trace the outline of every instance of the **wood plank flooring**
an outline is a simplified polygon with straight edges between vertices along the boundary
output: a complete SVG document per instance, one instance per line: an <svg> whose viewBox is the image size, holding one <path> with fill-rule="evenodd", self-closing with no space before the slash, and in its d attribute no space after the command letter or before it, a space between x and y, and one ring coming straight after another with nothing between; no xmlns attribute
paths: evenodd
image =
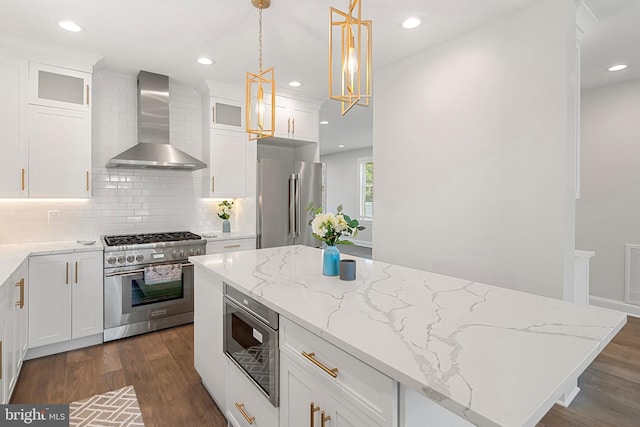
<svg viewBox="0 0 640 427"><path fill-rule="evenodd" d="M25 362L12 399L12 403L67 403L132 384L136 389L146 427L201 427L227 427L226 420L202 385L193 365L193 324L174 328ZM636 427L640 425L640 319L630 317L627 324L579 379L580 393L569 408L555 406L543 419L537 427Z"/></svg>

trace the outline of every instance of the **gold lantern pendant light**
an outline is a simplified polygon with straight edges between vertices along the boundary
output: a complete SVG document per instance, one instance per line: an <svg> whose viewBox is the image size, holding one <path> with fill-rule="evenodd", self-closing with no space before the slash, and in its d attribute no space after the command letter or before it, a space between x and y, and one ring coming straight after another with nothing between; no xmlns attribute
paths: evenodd
<svg viewBox="0 0 640 427"><path fill-rule="evenodd" d="M260 138L273 137L275 130L275 89L274 68L272 67L263 72L262 65L262 11L270 6L270 0L251 0L252 5L259 9L259 73L246 72L246 131L249 135L249 140L255 140Z"/></svg>
<svg viewBox="0 0 640 427"><path fill-rule="evenodd" d="M372 21L361 19L361 0L349 0L349 8L347 13L331 7L330 11L329 65L329 98L342 102L342 115L346 114L354 105L369 106L371 97L371 64L372 42ZM340 45L333 41L340 38Z"/></svg>

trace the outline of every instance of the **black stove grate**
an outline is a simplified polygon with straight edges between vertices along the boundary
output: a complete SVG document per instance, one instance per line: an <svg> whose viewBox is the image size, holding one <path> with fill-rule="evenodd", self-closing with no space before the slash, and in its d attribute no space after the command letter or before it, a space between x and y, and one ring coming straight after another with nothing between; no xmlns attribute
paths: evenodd
<svg viewBox="0 0 640 427"><path fill-rule="evenodd" d="M201 239L201 236L187 231L183 231L179 232L155 233L140 234L104 236L104 239L107 246L121 246L152 243L197 240Z"/></svg>

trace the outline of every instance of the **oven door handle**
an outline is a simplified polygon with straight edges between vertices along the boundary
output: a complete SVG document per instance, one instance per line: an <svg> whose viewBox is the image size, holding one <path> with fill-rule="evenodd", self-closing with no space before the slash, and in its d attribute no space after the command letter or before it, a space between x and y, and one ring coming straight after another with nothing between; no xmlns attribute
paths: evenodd
<svg viewBox="0 0 640 427"><path fill-rule="evenodd" d="M112 277L116 276L123 277L135 275L142 273L144 273L145 269L143 268L144 269L140 269L131 271L123 272L109 273L105 273L105 277ZM180 265L183 267L187 267L192 266L195 264L191 263L185 263Z"/></svg>

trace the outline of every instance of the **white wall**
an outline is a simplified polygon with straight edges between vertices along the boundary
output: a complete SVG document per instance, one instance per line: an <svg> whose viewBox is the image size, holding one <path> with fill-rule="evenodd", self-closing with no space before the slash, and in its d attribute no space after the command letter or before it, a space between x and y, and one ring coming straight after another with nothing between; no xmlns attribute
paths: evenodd
<svg viewBox="0 0 640 427"><path fill-rule="evenodd" d="M91 199L78 202L0 200L0 244L42 241L94 239L103 234L126 233L148 231L188 230L198 232L221 230L221 222L215 213L218 201L205 201L200 198L200 181L196 172L146 170L140 169L108 169L103 167L109 159L137 142L136 77L101 71L93 76L93 182ZM201 158L201 106L200 95L192 89L171 84L171 144L197 157ZM242 214L253 217L254 202L250 199L246 208L242 206L245 201L238 201L240 217L232 217L232 228L247 227L251 221L245 221ZM60 210L57 224L47 224L48 210ZM239 231L256 232L252 229Z"/></svg>
<svg viewBox="0 0 640 427"><path fill-rule="evenodd" d="M326 206L327 210L335 212L338 205L342 205L345 213L354 218L359 218L359 167L358 160L362 158L369 158L373 157L373 148L362 149L349 151L321 156L320 161L326 164L327 171L326 186L326 191L327 199ZM363 226L367 228L360 232L356 238L358 242L368 245L372 245L372 237L373 221L361 221Z"/></svg>
<svg viewBox="0 0 640 427"><path fill-rule="evenodd" d="M574 0L539 0L524 9L377 72L375 77L374 132L374 156L376 179L374 253L376 259L561 299L565 287L573 282L574 220L573 177L575 166L572 124L574 120L575 8Z"/></svg>
<svg viewBox="0 0 640 427"><path fill-rule="evenodd" d="M640 79L590 90L582 92L581 197L577 202L576 213L576 247L596 251L596 256L591 259L590 272L590 283L591 295L620 301L624 299L624 261L626 243L640 244L640 148Z"/></svg>

